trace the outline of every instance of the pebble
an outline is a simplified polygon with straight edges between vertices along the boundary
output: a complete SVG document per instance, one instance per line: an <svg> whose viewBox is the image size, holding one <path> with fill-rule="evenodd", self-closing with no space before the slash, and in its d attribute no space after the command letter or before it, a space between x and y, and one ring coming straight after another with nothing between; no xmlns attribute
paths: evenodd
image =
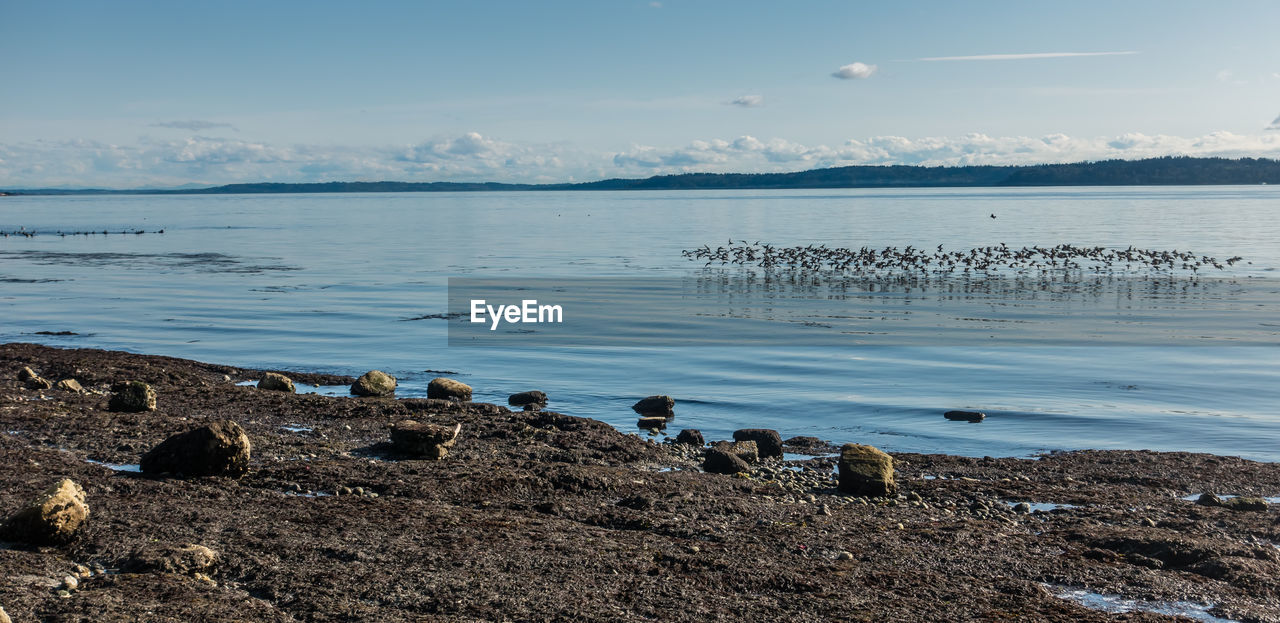
<svg viewBox="0 0 1280 623"><path fill-rule="evenodd" d="M852 560L853 556L851 552L845 551L841 551L838 556L838 560Z"/></svg>
<svg viewBox="0 0 1280 623"><path fill-rule="evenodd" d="M77 578L70 575L66 575L62 581L62 585L65 589L69 591L73 591L78 588L79 582Z"/></svg>

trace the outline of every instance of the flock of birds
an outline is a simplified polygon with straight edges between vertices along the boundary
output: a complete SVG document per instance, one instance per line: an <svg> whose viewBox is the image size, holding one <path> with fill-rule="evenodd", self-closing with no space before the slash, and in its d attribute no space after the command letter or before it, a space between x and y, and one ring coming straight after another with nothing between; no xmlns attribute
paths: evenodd
<svg viewBox="0 0 1280 623"><path fill-rule="evenodd" d="M692 261L705 261L704 266L735 265L797 269L805 271L852 271L857 273L902 272L927 274L984 273L1007 269L1019 272L1038 271L1042 273L1088 271L1107 273L1148 269L1162 272L1187 271L1194 273L1211 268L1221 270L1243 260L1239 255L1223 260L1186 251L1140 249L1132 246L1125 249L1098 247L1081 247L1065 244L1048 247L1037 246L1016 248L1002 244L949 252L940 244L934 250L918 249L913 246L855 249L817 245L782 247L755 242L729 240L727 244L712 249L708 244L696 249L682 251L682 255Z"/></svg>
<svg viewBox="0 0 1280 623"><path fill-rule="evenodd" d="M97 231L65 231L59 230L52 232L46 232L50 235L54 235L63 237L70 236L83 236L120 234L123 235L129 234L140 235L148 233L161 234L166 232L162 229L149 232L139 229L137 230L123 230L116 232L111 232L107 230ZM32 230L27 230L25 227L21 227L17 230L5 231L0 231L0 236L7 238L11 236L18 237L34 238L43 232Z"/></svg>

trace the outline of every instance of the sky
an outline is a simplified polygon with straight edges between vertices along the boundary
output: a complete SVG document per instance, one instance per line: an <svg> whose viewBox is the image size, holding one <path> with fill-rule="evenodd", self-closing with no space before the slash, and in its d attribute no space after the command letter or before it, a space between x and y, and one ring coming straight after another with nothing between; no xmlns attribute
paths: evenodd
<svg viewBox="0 0 1280 623"><path fill-rule="evenodd" d="M0 187L161 187L261 181L294 182L352 180L560 182L699 171L728 172L788 171L861 164L1013 164L1177 155L1280 156L1280 2L1087 1L1073 2L790 2L735 0L452 2L20 2L0 2Z"/></svg>

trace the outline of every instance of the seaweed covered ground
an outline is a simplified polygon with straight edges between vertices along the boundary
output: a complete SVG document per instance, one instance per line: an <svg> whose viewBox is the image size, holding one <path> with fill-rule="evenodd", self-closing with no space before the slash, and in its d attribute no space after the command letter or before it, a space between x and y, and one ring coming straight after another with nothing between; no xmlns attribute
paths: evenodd
<svg viewBox="0 0 1280 623"><path fill-rule="evenodd" d="M63 477L81 485L92 515L74 541L52 547L0 541L0 605L13 621L425 621L577 620L1172 621L1175 613L1242 621L1280 621L1280 521L1275 509L1250 511L1194 503L1197 494L1280 496L1280 466L1230 457L1139 451L1081 451L1024 459L895 454L898 497L860 498L840 493L832 476L837 440L792 439L786 461L764 461L735 476L702 472L700 448L618 431L603 423L553 412L509 410L506 406L418 399L336 397L268 391L236 383L262 377L256 371L155 356L10 343L0 347L0 517L10 516ZM130 471L142 454L171 435L218 420L238 421L253 445L248 474L236 479L155 477ZM388 444L391 424L407 419L462 427L456 443L442 461L397 457ZM144 381L157 391L157 410L131 414L108 410L110 386L124 380ZM24 366L51 380L75 379L84 390L29 389L17 376ZM285 372L296 382L334 386L354 379Z"/></svg>

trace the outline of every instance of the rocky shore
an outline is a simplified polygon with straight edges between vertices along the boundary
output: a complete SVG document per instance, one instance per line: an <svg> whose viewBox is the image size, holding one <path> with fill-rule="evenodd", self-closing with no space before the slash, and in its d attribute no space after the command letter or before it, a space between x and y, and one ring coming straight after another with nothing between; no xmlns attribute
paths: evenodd
<svg viewBox="0 0 1280 623"><path fill-rule="evenodd" d="M1280 516L1265 498L1280 495L1280 465L1203 454L1084 450L1025 459L882 453L853 439L821 440L754 428L712 443L670 421L668 438L622 433L602 422L555 413L555 397L529 390L505 406L470 402L470 388L447 378L433 385L430 398L396 398L395 379L382 373L355 378L242 369L155 356L7 343L0 355L0 621L469 621L508 620L1175 621L1177 612L1209 620L1280 622ZM331 397L294 393L294 383L357 385L360 396Z"/></svg>

